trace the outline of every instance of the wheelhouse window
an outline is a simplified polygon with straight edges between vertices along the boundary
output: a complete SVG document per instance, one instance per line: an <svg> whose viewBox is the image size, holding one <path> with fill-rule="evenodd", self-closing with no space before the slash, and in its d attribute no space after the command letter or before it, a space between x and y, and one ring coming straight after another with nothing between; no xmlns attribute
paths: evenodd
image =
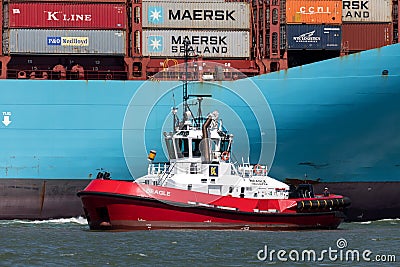
<svg viewBox="0 0 400 267"><path fill-rule="evenodd" d="M195 139L197 140L192 140L192 153L193 157L200 157L201 155L200 148L200 144L201 140Z"/></svg>
<svg viewBox="0 0 400 267"><path fill-rule="evenodd" d="M230 144L229 140L222 140L221 142L221 146L220 150L221 152L228 151L229 151L229 142Z"/></svg>

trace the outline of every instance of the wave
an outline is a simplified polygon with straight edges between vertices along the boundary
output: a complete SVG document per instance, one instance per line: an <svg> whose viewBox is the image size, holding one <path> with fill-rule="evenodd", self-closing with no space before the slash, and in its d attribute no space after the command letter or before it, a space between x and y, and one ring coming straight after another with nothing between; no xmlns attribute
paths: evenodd
<svg viewBox="0 0 400 267"><path fill-rule="evenodd" d="M356 224L370 224L373 222L371 221L365 221L361 222L353 222Z"/></svg>
<svg viewBox="0 0 400 267"><path fill-rule="evenodd" d="M10 220L0 221L0 225L15 224L72 224L70 223L75 224L84 225L88 224L87 220L84 218L80 216L81 217L63 218L58 219L40 220L18 220L20 219Z"/></svg>
<svg viewBox="0 0 400 267"><path fill-rule="evenodd" d="M400 218L395 218L397 219L385 219L377 220L377 222L400 222Z"/></svg>
<svg viewBox="0 0 400 267"><path fill-rule="evenodd" d="M395 218L397 219L383 219L372 221L355 222L352 223L365 225L374 224L383 223L396 224L400 223L400 218Z"/></svg>

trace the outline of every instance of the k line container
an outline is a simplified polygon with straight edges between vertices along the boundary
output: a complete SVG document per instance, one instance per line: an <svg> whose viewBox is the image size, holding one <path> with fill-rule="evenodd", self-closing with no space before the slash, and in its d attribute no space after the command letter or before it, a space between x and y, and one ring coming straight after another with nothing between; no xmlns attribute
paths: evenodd
<svg viewBox="0 0 400 267"><path fill-rule="evenodd" d="M188 39L190 42L190 51L191 55L201 56L205 58L246 58L250 57L250 48L249 31L217 31L173 30L144 30L142 40L143 55L146 56L171 57L183 57L184 55L185 47L183 41Z"/></svg>
<svg viewBox="0 0 400 267"><path fill-rule="evenodd" d="M342 24L342 1L332 0L286 0L286 18L288 24L296 23L301 24L303 23L308 24Z"/></svg>
<svg viewBox="0 0 400 267"><path fill-rule="evenodd" d="M164 28L175 29L179 28L198 29L218 29L241 30L250 30L250 6L248 3L240 2L210 2L206 3L202 2L186 2L179 4L173 1L169 2L159 1L147 1L142 3L142 27L157 29Z"/></svg>
<svg viewBox="0 0 400 267"><path fill-rule="evenodd" d="M66 3L23 3L10 3L8 7L8 24L10 28L65 28L104 29L126 29L127 14L125 5L121 4L106 4L98 3L94 4Z"/></svg>
<svg viewBox="0 0 400 267"><path fill-rule="evenodd" d="M9 45L3 49L11 54L89 54L112 55L125 55L126 41L126 35L125 31L111 30L54 30L32 29L10 29L8 39Z"/></svg>
<svg viewBox="0 0 400 267"><path fill-rule="evenodd" d="M389 45L393 43L393 24L389 23L371 24L364 23L352 24L347 23L342 25L342 44L343 48L349 51L360 51L377 48L384 46Z"/></svg>
<svg viewBox="0 0 400 267"><path fill-rule="evenodd" d="M323 50L321 49L330 50L341 50L341 27L336 25L313 25L303 24L299 25L293 24L291 25L287 25L287 38L288 42L287 45L289 50Z"/></svg>
<svg viewBox="0 0 400 267"><path fill-rule="evenodd" d="M392 0L354 0L346 1L348 0L343 0L343 9L342 20L344 23L349 22L356 23L365 22L369 23L386 22L392 22Z"/></svg>

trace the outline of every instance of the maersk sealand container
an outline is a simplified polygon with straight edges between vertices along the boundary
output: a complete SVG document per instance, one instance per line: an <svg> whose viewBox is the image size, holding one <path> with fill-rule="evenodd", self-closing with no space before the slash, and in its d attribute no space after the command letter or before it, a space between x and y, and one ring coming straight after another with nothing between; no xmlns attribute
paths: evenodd
<svg viewBox="0 0 400 267"><path fill-rule="evenodd" d="M190 43L189 52L194 55L201 56L205 58L250 58L249 31L237 31L189 30L183 29L181 30L143 30L143 56L162 57L183 57L185 49L184 42L187 39Z"/></svg>
<svg viewBox="0 0 400 267"><path fill-rule="evenodd" d="M392 22L392 0L371 0L369 1L342 1L343 7L342 15L342 19L343 23L387 23Z"/></svg>

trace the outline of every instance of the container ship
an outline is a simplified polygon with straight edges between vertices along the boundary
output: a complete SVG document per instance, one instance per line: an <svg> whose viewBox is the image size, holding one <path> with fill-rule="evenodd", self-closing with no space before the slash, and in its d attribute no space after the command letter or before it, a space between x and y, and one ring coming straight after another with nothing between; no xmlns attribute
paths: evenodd
<svg viewBox="0 0 400 267"><path fill-rule="evenodd" d="M170 107L182 98L176 88L181 86L183 78L189 79L188 92L195 95L212 95L213 101L204 101L208 110L222 109L233 116L224 124L244 138L236 138L235 148L252 164L261 163L269 165L271 177L286 177L289 183L313 183L317 192L327 186L332 193L338 192L351 198L352 204L347 213L349 220L368 220L400 217L400 205L397 200L400 170L399 155L400 141L398 137L400 113L397 107L400 98L399 89L398 1L379 0L369 1L342 1L328 0L306 1L206 1L202 0L160 1L57 1L1 1L0 92L1 122L0 177L0 219L39 219L80 216L83 212L77 193L99 174L122 180L133 180L147 172L147 153L154 148L161 162L165 153L160 134L170 121ZM184 55L189 50L191 66L184 65ZM214 90L206 90L202 83L216 83Z"/></svg>

